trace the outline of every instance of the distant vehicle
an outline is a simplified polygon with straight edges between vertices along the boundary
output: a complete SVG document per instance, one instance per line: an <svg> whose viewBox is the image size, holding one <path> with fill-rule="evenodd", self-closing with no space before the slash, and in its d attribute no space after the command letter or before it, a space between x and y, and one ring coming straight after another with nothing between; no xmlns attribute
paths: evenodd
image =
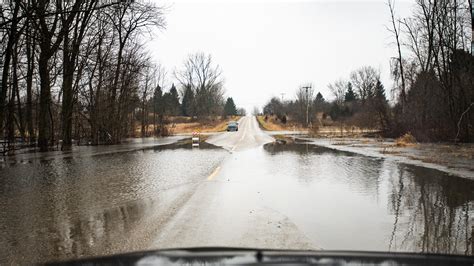
<svg viewBox="0 0 474 266"><path fill-rule="evenodd" d="M238 122L232 121L228 123L227 127L227 131L238 131Z"/></svg>

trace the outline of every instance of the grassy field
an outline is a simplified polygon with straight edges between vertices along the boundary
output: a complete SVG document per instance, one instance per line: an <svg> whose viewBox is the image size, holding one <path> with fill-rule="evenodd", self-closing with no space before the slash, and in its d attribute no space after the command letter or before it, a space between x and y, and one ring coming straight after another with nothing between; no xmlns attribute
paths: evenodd
<svg viewBox="0 0 474 266"><path fill-rule="evenodd" d="M299 125L290 122L288 123L281 123L276 117L272 116L268 116L266 120L265 121L265 116L257 116L257 119L259 124L262 129L269 131L303 131L307 129L305 129Z"/></svg>
<svg viewBox="0 0 474 266"><path fill-rule="evenodd" d="M203 133L210 132L221 132L227 130L227 123L230 121L236 121L241 118L238 116L230 116L226 118L218 117L210 119L206 119L201 121L180 121L176 123L172 122L168 125L168 130L169 128L171 134L179 134L197 132Z"/></svg>
<svg viewBox="0 0 474 266"><path fill-rule="evenodd" d="M178 134L189 134L195 132L205 133L208 132L221 132L227 130L227 123L230 121L236 121L240 119L240 116L230 116L226 118L220 117L212 117L200 119L192 119L191 117L179 116L175 116L171 117L166 117L166 128L169 135ZM147 128L147 136L153 136L154 128L151 123ZM137 123L135 127L135 136L140 136L141 126Z"/></svg>
<svg viewBox="0 0 474 266"><path fill-rule="evenodd" d="M315 123L309 128L304 127L290 119L287 123L283 123L274 116L267 116L267 120L264 116L257 116L257 119L261 128L268 131L294 131L307 132L309 136L314 137L326 138L339 137L350 137L354 138L367 137L376 137L380 131L376 129L365 128L361 128L349 125L333 122L324 121L324 123Z"/></svg>

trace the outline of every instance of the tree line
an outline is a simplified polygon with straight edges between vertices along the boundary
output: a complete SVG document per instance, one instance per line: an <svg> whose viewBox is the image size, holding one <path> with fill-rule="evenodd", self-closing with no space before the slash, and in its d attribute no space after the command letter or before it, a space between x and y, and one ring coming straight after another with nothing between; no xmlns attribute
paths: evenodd
<svg viewBox="0 0 474 266"><path fill-rule="evenodd" d="M396 96L396 103L392 111L392 134L397 135L410 131L417 139L429 141L455 141L472 142L474 131L474 52L469 50L473 32L474 12L471 0L466 1L448 0L435 1L421 0L415 1L412 15L406 18L397 17L394 0L389 0L388 5L391 16L391 30L397 50L396 56L392 60L392 73L395 83L394 91Z"/></svg>
<svg viewBox="0 0 474 266"><path fill-rule="evenodd" d="M276 115L281 122L286 123L288 116L303 125L310 126L317 126L321 124L315 114L322 113L324 118L329 117L333 120L361 127L387 129L388 125L388 119L389 107L384 87L380 79L380 74L375 68L368 66L364 66L352 72L349 79L340 79L328 85L328 86L334 97L334 101L326 101L322 94L319 92L315 94L313 86L303 86L297 89L295 100L291 99L284 101L274 97L264 106L263 111L264 115Z"/></svg>
<svg viewBox="0 0 474 266"><path fill-rule="evenodd" d="M155 128L156 134L163 134L165 116L181 114L194 117L203 117L211 115L223 115L224 109L222 70L212 62L211 56L203 53L192 54L185 61L182 68L174 73L178 88L174 85L165 91L166 69L154 62L143 44L156 30L165 28L164 8L148 1L98 1L88 0L66 1L29 0L25 1L7 1L0 6L0 79L0 141L11 143L22 141L45 151L61 141L61 149L69 149L75 139L94 144L118 144L124 137L133 136L136 122L141 122L142 133L149 123L159 124ZM148 118L151 111L153 118Z"/></svg>
<svg viewBox="0 0 474 266"><path fill-rule="evenodd" d="M7 1L1 8L1 15L2 75L0 97L0 129L7 140L13 143L18 136L31 143L36 143L41 151L45 151L61 138L63 148L70 148L73 135L78 135L86 121L92 143L98 143L100 138L116 144L126 134L134 104L137 100L137 92L144 79L141 70L150 64L151 60L140 41L155 28L165 28L163 8L150 3L139 1L61 1L31 0L29 1Z"/></svg>
<svg viewBox="0 0 474 266"><path fill-rule="evenodd" d="M352 72L348 78L339 80L328 86L334 97L333 102L326 102L322 96L313 97L313 91L300 88L297 92L296 99L284 102L275 97L265 105L263 112L267 114L275 114L285 121L287 115L303 124L308 120L314 122L315 112L322 112L334 120L362 127L379 128L384 136L397 137L409 132L421 141L453 141L472 142L474 133L474 56L468 52L472 39L471 32L473 28L474 12L471 1L443 0L439 1L415 0L412 16L405 18L396 17L394 0L389 0L387 4L391 17L390 31L393 35L397 54L391 60L391 73L395 86L390 90L394 98L392 104L388 103L384 87L380 80L380 75L375 68L368 66L362 67Z"/></svg>
<svg viewBox="0 0 474 266"><path fill-rule="evenodd" d="M144 74L147 78L144 86L141 87L141 104L139 108L140 116L138 119L141 125L141 137L147 136L148 126L153 125L155 135L168 135L166 125L169 121L165 117L181 116L188 117L194 120L202 120L211 117L224 117L236 115L245 115L245 110L237 107L232 97L224 98L224 90L223 86L224 82L221 68L214 63L210 54L199 52L188 55L181 67L173 72L172 79L177 81L179 89L173 83L168 91L165 90L165 82L167 75L166 70L160 65L153 65L145 69Z"/></svg>

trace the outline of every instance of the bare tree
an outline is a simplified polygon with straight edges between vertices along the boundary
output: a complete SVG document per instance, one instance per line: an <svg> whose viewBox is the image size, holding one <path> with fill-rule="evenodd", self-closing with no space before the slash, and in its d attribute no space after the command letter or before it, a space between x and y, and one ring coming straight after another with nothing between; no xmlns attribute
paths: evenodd
<svg viewBox="0 0 474 266"><path fill-rule="evenodd" d="M470 11L471 9L471 55L473 55L474 57L474 8L472 2L472 0L468 0L469 8ZM474 249L474 244L473 246L473 251Z"/></svg>
<svg viewBox="0 0 474 266"><path fill-rule="evenodd" d="M78 13L82 1L77 1L70 7L66 9L62 2L58 1L53 4L46 0L39 0L37 1L32 1L32 7L34 18L33 22L36 27L36 31L39 36L39 55L38 68L40 79L40 95L38 137L38 145L41 151L47 150L53 133L51 127L52 120L51 117L51 90L50 61L58 50L65 36L68 32L69 26ZM53 18L49 17L45 14L54 12Z"/></svg>
<svg viewBox="0 0 474 266"><path fill-rule="evenodd" d="M123 76L124 72L122 70L125 49L127 44L132 40L141 36L145 33L149 31L151 27L163 28L165 24L163 17L162 9L155 5L139 2L130 2L122 2L111 14L107 13L106 14L109 18L109 22L113 27L114 31L117 35L118 49L116 55L116 63L112 86L110 88L109 111L114 115L119 115L118 95L119 92L123 92L123 88L118 85L120 81L124 84L125 77ZM112 132L113 142L118 142L120 138L120 121L110 121L109 126Z"/></svg>
<svg viewBox="0 0 474 266"><path fill-rule="evenodd" d="M176 71L175 74L176 79L178 80L182 87L190 87L194 92L196 100L196 112L198 116L206 116L219 114L223 104L223 93L224 95L222 72L219 66L213 64L211 55L206 55L203 53L197 53L188 56L184 63L181 71Z"/></svg>
<svg viewBox="0 0 474 266"><path fill-rule="evenodd" d="M62 88L62 118L62 149L70 149L72 142L72 130L73 108L74 90L73 92L74 72L77 71L80 49L88 29L90 26L90 20L97 5L98 1L77 1L81 3L79 7L83 11L77 14L75 18L70 22L68 21L68 17L62 14L62 23L67 32L64 36L63 45L63 56L62 61L63 65ZM80 75L75 77L80 80ZM66 1L64 5L68 5Z"/></svg>
<svg viewBox="0 0 474 266"><path fill-rule="evenodd" d="M17 34L17 30L19 19L20 1L14 1L14 6L11 13L11 18L9 18L11 21L10 26L7 30L8 34L8 38L7 43L5 49L5 53L3 61L3 66L2 81L0 90L0 129L3 129L3 122L5 116L4 113L6 105L6 100L8 88L9 77L11 60L14 47L18 40ZM13 2L10 2L10 5L13 5ZM2 18L3 16L3 9L2 11ZM5 20L5 18L2 19Z"/></svg>
<svg viewBox="0 0 474 266"><path fill-rule="evenodd" d="M395 38L397 47L398 55L395 62L394 66L394 70L391 71L394 73L395 80L401 80L400 97L402 105L404 107L406 100L406 88L404 68L402 53L402 45L400 39L400 28L401 22L395 18L394 10L395 0L388 0L388 5L390 10L392 26L392 29L388 29L394 34Z"/></svg>
<svg viewBox="0 0 474 266"><path fill-rule="evenodd" d="M331 84L329 84L328 87L334 96L335 98L335 102L340 105L344 102L346 92L346 88L348 83L346 80L340 79Z"/></svg>
<svg viewBox="0 0 474 266"><path fill-rule="evenodd" d="M375 93L375 86L377 82L380 78L380 74L377 70L370 66L364 66L352 72L350 76L352 84L356 90L359 98L364 104L367 99L372 97Z"/></svg>
<svg viewBox="0 0 474 266"><path fill-rule="evenodd" d="M401 20L395 20L393 2L389 2L389 6L392 16L393 31L398 44L404 44L407 52L406 60L399 60L393 69L398 69L395 79L404 78L406 94L406 100L402 99L400 116L398 120L409 130L413 132L421 139L446 139L449 135L451 140L457 136L460 126L463 130L462 139L469 140L472 124L471 116L468 111L466 118L462 120L462 126L457 123L464 112L472 102L473 88L469 58L466 53L469 48L469 31L472 27L472 1L445 0L440 1L416 0L412 16ZM403 67L403 76L401 71L398 67ZM409 110L404 105L410 106ZM396 45L399 50L400 45ZM396 21L398 26L393 23Z"/></svg>
<svg viewBox="0 0 474 266"><path fill-rule="evenodd" d="M152 92L151 88L153 87L153 81L157 74L157 69L153 66L151 62L151 58L148 58L143 72L140 86L141 98L141 116L140 120L141 124L140 131L142 138L147 136L148 122L148 103Z"/></svg>
<svg viewBox="0 0 474 266"><path fill-rule="evenodd" d="M309 124L312 120L313 106L312 104L314 100L314 88L310 85L304 85L306 86L302 86L297 90L296 95L296 103L298 107L299 113L300 115L298 116L301 123L303 123L307 126L309 126Z"/></svg>

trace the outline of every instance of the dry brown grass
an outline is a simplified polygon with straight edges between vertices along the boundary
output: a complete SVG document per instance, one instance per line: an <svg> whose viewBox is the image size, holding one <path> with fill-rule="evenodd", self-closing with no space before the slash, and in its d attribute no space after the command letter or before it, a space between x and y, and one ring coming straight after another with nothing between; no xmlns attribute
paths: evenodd
<svg viewBox="0 0 474 266"><path fill-rule="evenodd" d="M417 142L414 136L409 132L400 137L395 140L395 145L399 147L415 146Z"/></svg>
<svg viewBox="0 0 474 266"><path fill-rule="evenodd" d="M398 148L394 145L382 145L382 147L380 151L383 154L388 154L397 155L402 153L396 149Z"/></svg>
<svg viewBox="0 0 474 266"><path fill-rule="evenodd" d="M237 116L232 116L225 119L221 118L210 119L201 121L197 121L191 122L189 119L189 122L173 123L170 124L169 127L173 134L198 132L202 133L209 132L221 132L227 130L227 123L230 121L236 121L241 117Z"/></svg>
<svg viewBox="0 0 474 266"><path fill-rule="evenodd" d="M166 122L165 126L167 133L166 135L181 134L185 134L195 132L219 132L227 130L227 123L230 121L236 121L241 117L237 116L231 116L225 119L221 117L215 117L201 120L197 121L189 117L179 116L172 117L166 117ZM147 130L147 136L152 136L154 133L154 126L150 123ZM141 126L138 122L135 127L135 136L141 136Z"/></svg>
<svg viewBox="0 0 474 266"><path fill-rule="evenodd" d="M360 128L352 126L344 125L345 124L337 126L319 126L314 129L310 131L312 137L320 137L327 138L327 137L331 138L335 137L352 138L363 138L368 136L366 135L376 135L379 131L376 129L364 128Z"/></svg>
<svg viewBox="0 0 474 266"><path fill-rule="evenodd" d="M260 125L264 130L271 131L302 131L306 130L306 129L294 123L288 122L284 124L277 120L278 119L274 116L267 116L267 118L265 121L265 116L257 116L257 119Z"/></svg>
<svg viewBox="0 0 474 266"><path fill-rule="evenodd" d="M264 116L257 116L257 119L261 127L266 130L271 131L280 131L285 129L280 125L276 123L270 119L265 120Z"/></svg>

